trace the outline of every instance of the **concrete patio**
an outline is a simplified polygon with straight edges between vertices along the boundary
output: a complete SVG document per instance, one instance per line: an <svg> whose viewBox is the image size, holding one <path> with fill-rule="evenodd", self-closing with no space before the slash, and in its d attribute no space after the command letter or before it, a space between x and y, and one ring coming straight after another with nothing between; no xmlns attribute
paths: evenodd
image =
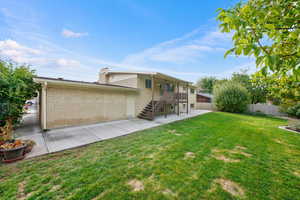
<svg viewBox="0 0 300 200"><path fill-rule="evenodd" d="M29 139L37 142L31 153L27 154L26 158L29 158L77 147L108 139L126 135L134 132L150 128L193 117L210 112L211 111L205 110L195 110L188 114L181 114L178 116L174 114L172 115L168 115L166 119L164 116L157 117L154 121L150 121L139 119L122 120L109 122L105 122L96 124L81 126L63 128L59 129L55 129L45 132L43 132L38 129L34 127L28 128L26 125L25 128L21 128L16 130L16 136L20 139ZM37 126L34 123L33 126Z"/></svg>

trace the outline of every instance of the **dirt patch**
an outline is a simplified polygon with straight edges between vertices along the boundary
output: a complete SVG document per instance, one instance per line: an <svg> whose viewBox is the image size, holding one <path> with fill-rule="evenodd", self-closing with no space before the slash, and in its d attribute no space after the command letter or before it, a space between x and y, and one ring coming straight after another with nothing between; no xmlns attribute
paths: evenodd
<svg viewBox="0 0 300 200"><path fill-rule="evenodd" d="M278 139L274 139L273 141L279 144L284 144L285 146L286 143Z"/></svg>
<svg viewBox="0 0 300 200"><path fill-rule="evenodd" d="M181 134L177 133L178 132L174 129L170 130L168 130L168 133L178 136L181 136Z"/></svg>
<svg viewBox="0 0 300 200"><path fill-rule="evenodd" d="M147 155L147 158L151 158L151 159L155 157L155 153L150 153L152 154Z"/></svg>
<svg viewBox="0 0 300 200"><path fill-rule="evenodd" d="M240 160L239 159L235 159L229 158L229 157L222 154L223 153L235 154L239 154L244 156L247 157L251 157L252 155L243 151L244 150L248 149L247 148L242 146L236 146L235 148L230 150L226 149L212 149L214 159L221 160L225 162L231 162L235 163L236 162L240 162Z"/></svg>
<svg viewBox="0 0 300 200"><path fill-rule="evenodd" d="M58 190L62 187L59 185L54 185L50 190L50 192L53 192Z"/></svg>
<svg viewBox="0 0 300 200"><path fill-rule="evenodd" d="M237 145L236 147L235 145L235 149L246 150L248 148L241 146Z"/></svg>
<svg viewBox="0 0 300 200"><path fill-rule="evenodd" d="M215 153L220 153L225 151L226 150L218 149L212 149L212 152Z"/></svg>
<svg viewBox="0 0 300 200"><path fill-rule="evenodd" d="M218 183L222 188L224 190L234 196L239 197L243 197L244 195L244 190L236 183L232 181L225 179L219 179L215 180L215 183Z"/></svg>
<svg viewBox="0 0 300 200"><path fill-rule="evenodd" d="M195 154L192 152L186 152L185 155L184 159L185 158L186 159L190 159L191 157L191 159L195 158Z"/></svg>
<svg viewBox="0 0 300 200"><path fill-rule="evenodd" d="M176 130L174 129L170 130L168 130L168 134L169 133L173 134L176 133Z"/></svg>
<svg viewBox="0 0 300 200"><path fill-rule="evenodd" d="M227 157L223 155L214 155L213 157L218 160L220 160L225 162L236 163L241 161L238 159L232 159Z"/></svg>
<svg viewBox="0 0 300 200"><path fill-rule="evenodd" d="M134 180L130 180L127 184L131 186L134 192L136 192L144 190L144 186L142 182L136 179L132 179Z"/></svg>
<svg viewBox="0 0 300 200"><path fill-rule="evenodd" d="M293 174L298 177L300 177L300 171L294 171Z"/></svg>
<svg viewBox="0 0 300 200"><path fill-rule="evenodd" d="M25 191L26 181L24 181L20 183L19 182L18 187L17 200L24 200L31 196L32 194L32 192L27 194L25 194Z"/></svg>
<svg viewBox="0 0 300 200"><path fill-rule="evenodd" d="M25 189L26 181L24 181L18 184L18 190L17 199L22 200L20 199L25 199L26 197L25 193Z"/></svg>
<svg viewBox="0 0 300 200"><path fill-rule="evenodd" d="M163 193L163 194L167 196L177 197L176 196L178 195L172 191L173 190L167 189L161 192Z"/></svg>
<svg viewBox="0 0 300 200"><path fill-rule="evenodd" d="M228 150L227 152L231 153L232 154L240 154L246 157L251 157L252 155L248 153L238 150Z"/></svg>

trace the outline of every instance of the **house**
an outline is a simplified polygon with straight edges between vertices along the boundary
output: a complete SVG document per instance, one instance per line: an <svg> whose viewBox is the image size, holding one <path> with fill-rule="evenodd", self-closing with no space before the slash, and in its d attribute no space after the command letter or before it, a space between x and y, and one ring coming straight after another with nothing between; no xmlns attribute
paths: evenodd
<svg viewBox="0 0 300 200"><path fill-rule="evenodd" d="M197 103L211 103L212 101L212 97L214 97L210 94L206 93L200 93L198 92L196 96L197 96Z"/></svg>
<svg viewBox="0 0 300 200"><path fill-rule="evenodd" d="M99 122L133 118L138 117L143 119L152 120L157 116L172 114L188 113L195 109L196 99L195 87L189 82L164 74L156 72L134 72L112 71L107 68L102 68L99 74L99 78L97 82L90 82L76 81L43 77L36 77L35 81L42 84L42 89L40 93L40 122L42 129L48 129L61 127L95 123Z"/></svg>

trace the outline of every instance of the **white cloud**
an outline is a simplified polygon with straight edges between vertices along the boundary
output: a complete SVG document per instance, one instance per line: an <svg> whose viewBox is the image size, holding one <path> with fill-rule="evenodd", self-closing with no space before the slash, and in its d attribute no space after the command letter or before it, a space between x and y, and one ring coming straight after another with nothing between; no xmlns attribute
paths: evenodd
<svg viewBox="0 0 300 200"><path fill-rule="evenodd" d="M26 47L21 45L15 41L10 39L5 40L1 41L0 42L0 51L7 52L11 55L23 53L24 54L34 54L36 55L41 54L41 51L36 49Z"/></svg>
<svg viewBox="0 0 300 200"><path fill-rule="evenodd" d="M237 66L218 75L218 77L229 77L235 72L240 72L242 70L246 70L248 74L252 74L258 71L258 69L257 69L255 61L252 61L245 63Z"/></svg>
<svg viewBox="0 0 300 200"><path fill-rule="evenodd" d="M89 34L86 32L75 32L67 29L63 29L61 33L64 37L69 38L77 38L81 37L86 36Z"/></svg>
<svg viewBox="0 0 300 200"><path fill-rule="evenodd" d="M233 33L223 33L218 30L213 31L209 32L208 32L202 37L196 40L197 43L199 43L212 46L217 45L221 46L228 45L231 41L231 39L233 35Z"/></svg>
<svg viewBox="0 0 300 200"><path fill-rule="evenodd" d="M164 62L176 64L187 64L198 60L207 53L212 52L223 51L225 52L224 44L230 42L230 35L221 33L218 31L213 31L205 33L206 34L201 33L199 29L193 31L178 38L172 40L166 41L137 53L129 55L123 60L123 64L142 65L147 65L152 64L155 62Z"/></svg>
<svg viewBox="0 0 300 200"><path fill-rule="evenodd" d="M70 59L61 58L57 60L56 61L57 65L61 66L62 67L76 67L80 66L80 62L76 60Z"/></svg>
<svg viewBox="0 0 300 200"><path fill-rule="evenodd" d="M0 56L6 58L10 59L15 62L19 63L36 64L42 64L46 63L48 59L42 57L43 52L41 50L37 49L30 48L22 45L13 40L10 39L6 40L0 41Z"/></svg>

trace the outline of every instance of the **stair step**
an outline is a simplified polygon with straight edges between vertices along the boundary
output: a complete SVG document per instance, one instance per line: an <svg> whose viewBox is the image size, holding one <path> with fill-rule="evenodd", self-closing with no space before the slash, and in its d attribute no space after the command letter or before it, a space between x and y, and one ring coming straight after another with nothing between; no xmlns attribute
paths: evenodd
<svg viewBox="0 0 300 200"><path fill-rule="evenodd" d="M151 117L138 116L139 118L149 120L153 120L153 118Z"/></svg>
<svg viewBox="0 0 300 200"><path fill-rule="evenodd" d="M152 113L140 113L139 116L152 117Z"/></svg>

